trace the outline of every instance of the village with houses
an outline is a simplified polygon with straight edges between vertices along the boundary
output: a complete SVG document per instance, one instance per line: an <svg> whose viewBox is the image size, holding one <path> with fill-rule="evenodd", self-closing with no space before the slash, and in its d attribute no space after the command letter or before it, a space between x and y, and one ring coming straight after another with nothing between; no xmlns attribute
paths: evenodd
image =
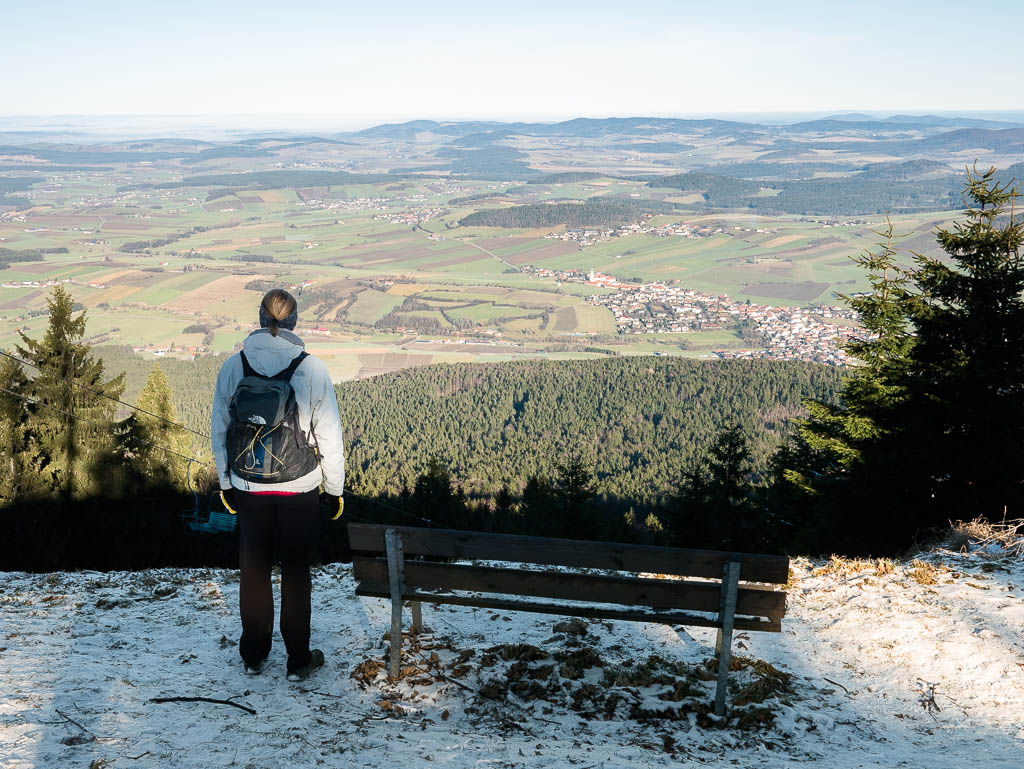
<svg viewBox="0 0 1024 769"><path fill-rule="evenodd" d="M554 270L530 267L526 270L539 277L609 289L612 293L594 294L587 298L588 303L608 308L614 316L618 333L625 335L664 334L747 328L760 345L752 344L749 349L721 350L714 352L720 358L765 358L810 361L836 366L850 365L851 359L842 349L843 342L863 332L857 325L858 315L852 309L836 306L818 306L811 308L771 306L735 300L726 295L711 295L681 286L677 282L629 283L596 271Z"/></svg>
<svg viewBox="0 0 1024 769"><path fill-rule="evenodd" d="M724 232L723 227L690 224L679 222L657 225L649 224L654 215L648 214L639 220L611 227L591 228L570 227L561 232L552 232L545 235L545 239L577 243L582 249L614 238L640 234L646 234L658 237L678 236L693 239Z"/></svg>

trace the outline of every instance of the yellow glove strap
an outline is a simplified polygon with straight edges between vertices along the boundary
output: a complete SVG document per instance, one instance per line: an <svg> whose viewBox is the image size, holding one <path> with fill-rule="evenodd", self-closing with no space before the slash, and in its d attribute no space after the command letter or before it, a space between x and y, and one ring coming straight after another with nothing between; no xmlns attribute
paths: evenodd
<svg viewBox="0 0 1024 769"><path fill-rule="evenodd" d="M338 497L338 509L337 513L333 516L331 520L336 520L342 515L344 506L344 502L343 497Z"/></svg>
<svg viewBox="0 0 1024 769"><path fill-rule="evenodd" d="M238 513L234 508L233 509L226 498L223 489L220 492L220 498L225 508L230 514L235 515Z"/></svg>

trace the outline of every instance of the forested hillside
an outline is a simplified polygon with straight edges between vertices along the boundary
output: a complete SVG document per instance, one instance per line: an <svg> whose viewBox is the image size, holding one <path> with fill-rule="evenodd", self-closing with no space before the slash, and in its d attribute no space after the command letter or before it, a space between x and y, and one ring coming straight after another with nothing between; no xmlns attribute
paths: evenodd
<svg viewBox="0 0 1024 769"><path fill-rule="evenodd" d="M172 401L180 421L191 429L205 433L209 433L210 407L216 376L227 355L205 356L192 361L173 358L163 358L158 362L166 375L172 391ZM112 346L94 347L94 354L103 360L107 372L111 375L124 373L125 389L123 400L134 404L143 388L153 364L137 355L128 348ZM123 407L121 416L127 416L128 409Z"/></svg>
<svg viewBox="0 0 1024 769"><path fill-rule="evenodd" d="M897 171L891 171L888 176L880 173L848 177L774 181L763 184L753 181L703 172L662 177L648 182L651 187L672 188L703 193L705 206L717 208L744 208L766 213L833 215L861 215L900 211L945 210L958 208L962 179L952 175L940 178L918 179L900 178ZM762 194L769 186L775 194Z"/></svg>
<svg viewBox="0 0 1024 769"><path fill-rule="evenodd" d="M555 465L577 454L596 470L598 492L635 501L648 501L677 485L689 463L701 458L726 424L735 420L749 433L755 465L763 470L767 456L782 440L786 419L802 413L801 399L815 393L826 399L832 398L841 378L835 370L818 365L763 361L705 362L637 358L622 360L531 362L484 365L444 365L408 370L397 375L347 383L338 387L342 419L348 434L349 465L353 483L375 494L397 481L411 483L432 457L440 458L456 478L472 487L493 492L506 483L514 487L533 475L551 477Z"/></svg>
<svg viewBox="0 0 1024 769"><path fill-rule="evenodd" d="M507 485L516 493L530 476L552 477L556 465L577 454L595 470L598 492L636 502L651 502L678 485L685 469L703 456L727 423L737 422L749 436L755 467L764 471L768 456L783 440L786 419L803 413L801 400L805 397L833 400L841 375L832 367L777 361L694 361L682 359L635 358L585 361L545 361L431 366L335 385L346 437L347 485L367 495L398 492L403 485L411 488L432 459L438 459L466 489L492 494ZM214 382L222 356L189 361L161 360L172 390L176 410L188 426L206 433ZM126 399L131 401L145 381L151 364L112 348L99 348L110 373L126 372Z"/></svg>

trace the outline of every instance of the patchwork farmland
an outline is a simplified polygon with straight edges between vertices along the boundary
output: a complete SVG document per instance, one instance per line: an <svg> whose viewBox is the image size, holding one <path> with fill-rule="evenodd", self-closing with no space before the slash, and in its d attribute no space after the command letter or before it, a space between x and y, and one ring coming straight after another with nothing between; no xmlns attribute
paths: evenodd
<svg viewBox="0 0 1024 769"><path fill-rule="evenodd" d="M255 324L258 300L270 285L291 286L303 308L301 329L340 379L444 360L504 359L527 355L566 357L645 354L706 356L759 344L732 326L640 337L623 335L613 313L589 297L606 295L610 286L557 276L599 274L627 286L660 282L757 305L812 307L840 303L835 294L866 289L865 277L849 257L874 246L885 217L875 215L836 221L824 217L688 210L693 193L612 176L555 174L549 182L529 184L395 172L392 177L313 171L260 171L250 159L225 158L220 173L206 176L175 161L38 175L28 209L0 212L0 248L39 257L10 263L0 276L0 347L42 333L47 295L61 281L87 312L90 339L131 346L147 355L206 355L232 350ZM550 205L589 210L638 211L611 229L591 225L487 226L462 221L472 214L521 207L544 215ZM891 218L908 251L937 254L934 230L953 221L953 213L912 213ZM387 157L380 147L353 144L352 155L368 169ZM275 187L267 179L296 179ZM530 150L541 164L548 155Z"/></svg>

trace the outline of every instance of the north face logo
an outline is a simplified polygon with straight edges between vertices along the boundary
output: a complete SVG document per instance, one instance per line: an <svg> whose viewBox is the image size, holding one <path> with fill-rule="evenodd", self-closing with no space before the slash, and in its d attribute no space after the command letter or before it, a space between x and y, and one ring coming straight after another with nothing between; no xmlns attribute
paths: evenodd
<svg viewBox="0 0 1024 769"><path fill-rule="evenodd" d="M267 424L266 420L262 416L253 414L255 415L249 415L248 422L252 424L265 425Z"/></svg>

